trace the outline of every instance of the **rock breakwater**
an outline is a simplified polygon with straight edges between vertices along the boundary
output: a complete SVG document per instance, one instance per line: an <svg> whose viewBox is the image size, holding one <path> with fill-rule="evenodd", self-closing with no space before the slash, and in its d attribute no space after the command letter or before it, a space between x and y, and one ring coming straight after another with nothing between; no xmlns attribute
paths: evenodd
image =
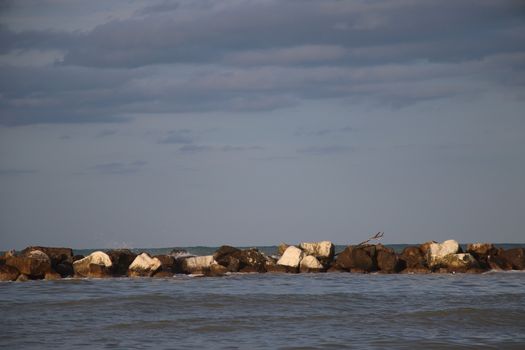
<svg viewBox="0 0 525 350"><path fill-rule="evenodd" d="M330 273L335 272L358 273L481 273L491 270L525 270L525 248L501 249L490 243L470 243L463 250L456 240L448 240L440 243L434 241L406 247L402 252L397 253L392 249L381 244L371 244L349 245L339 253L335 255L333 243L328 241L314 242L303 242L296 245L280 244L278 256L269 256L255 248L241 249L229 246L221 246L212 255L194 256L185 252L175 251L169 254L153 256L145 252L136 254L126 249L96 251L86 256L75 256L70 248L31 246L19 252L10 251L0 256L0 281L23 281L39 279L54 280L62 278L106 278L127 276L132 277L170 277L176 274L188 274L215 277L233 273Z"/></svg>

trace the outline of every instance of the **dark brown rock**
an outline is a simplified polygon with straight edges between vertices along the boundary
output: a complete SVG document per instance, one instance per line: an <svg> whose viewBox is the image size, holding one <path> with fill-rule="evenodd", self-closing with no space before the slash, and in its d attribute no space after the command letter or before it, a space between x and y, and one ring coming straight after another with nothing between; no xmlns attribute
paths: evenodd
<svg viewBox="0 0 525 350"><path fill-rule="evenodd" d="M114 276L125 276L127 273L129 267L136 257L137 255L128 249L115 249L105 252L110 258L112 263L111 272Z"/></svg>
<svg viewBox="0 0 525 350"><path fill-rule="evenodd" d="M408 267L404 269L399 273L408 274L426 274L431 273L430 269L429 269L425 267Z"/></svg>
<svg viewBox="0 0 525 350"><path fill-rule="evenodd" d="M76 262L77 261L85 258L85 256L83 255L74 255L72 259L72 262Z"/></svg>
<svg viewBox="0 0 525 350"><path fill-rule="evenodd" d="M176 258L175 260L175 257L171 255L157 255L153 258L158 258L161 262L160 272L161 271L165 271L173 274L179 270L181 269L177 267L178 262Z"/></svg>
<svg viewBox="0 0 525 350"><path fill-rule="evenodd" d="M153 277L158 278L172 278L174 274L173 273L173 272L165 270L158 270L153 276Z"/></svg>
<svg viewBox="0 0 525 350"><path fill-rule="evenodd" d="M0 281L15 281L18 277L20 273L19 272L17 268L7 265L0 265Z"/></svg>
<svg viewBox="0 0 525 350"><path fill-rule="evenodd" d="M425 259L428 255L430 250L430 245L432 244L439 243L435 241L428 241L430 242L426 242L420 245L419 247L421 251L425 257Z"/></svg>
<svg viewBox="0 0 525 350"><path fill-rule="evenodd" d="M212 264L204 273L205 276L210 277L221 277L225 275L229 272L227 268L225 266L218 264Z"/></svg>
<svg viewBox="0 0 525 350"><path fill-rule="evenodd" d="M223 266L227 268L231 272L238 272L241 268L241 263L239 257L241 250L237 248L225 245L222 245L213 255L214 259L218 264Z"/></svg>
<svg viewBox="0 0 525 350"><path fill-rule="evenodd" d="M59 264L55 267L55 271L60 274L62 278L68 277L72 277L74 274L73 264L66 262L64 263Z"/></svg>
<svg viewBox="0 0 525 350"><path fill-rule="evenodd" d="M51 261L48 256L44 253L38 250L34 250L23 255L9 256L6 260L6 265L14 267L22 274L26 275L34 279L44 278L45 274L51 270Z"/></svg>
<svg viewBox="0 0 525 350"><path fill-rule="evenodd" d="M59 264L64 262L73 263L73 250L70 248L54 247L31 246L24 249L20 254L25 255L30 252L34 250L38 250L43 252L50 258L53 269Z"/></svg>
<svg viewBox="0 0 525 350"><path fill-rule="evenodd" d="M404 249L400 255L399 259L403 268L413 269L415 270L424 269L428 268L427 264L427 260L425 255L421 249L417 246L409 246Z"/></svg>
<svg viewBox="0 0 525 350"><path fill-rule="evenodd" d="M376 256L377 250L375 246L371 245L369 246L350 246L346 247L344 251L339 254L336 260L336 265L342 269L352 272L363 271L368 272L377 271L377 263Z"/></svg>
<svg viewBox="0 0 525 350"><path fill-rule="evenodd" d="M297 273L299 272L299 268L298 267L294 267L281 265L274 264L276 265L267 265L266 267L266 271L269 273Z"/></svg>
<svg viewBox="0 0 525 350"><path fill-rule="evenodd" d="M89 264L89 268L88 275L85 277L96 278L107 278L112 276L112 273L111 268L98 264Z"/></svg>
<svg viewBox="0 0 525 350"><path fill-rule="evenodd" d="M470 253L478 262L481 268L485 269L489 269L490 267L489 261L489 257L496 255L498 251L493 244L489 243L475 243L467 245L467 253Z"/></svg>
<svg viewBox="0 0 525 350"><path fill-rule="evenodd" d="M399 261L398 257L394 250L390 248L383 247L383 248L377 251L377 266L379 271L383 273L395 273L401 271L401 265Z"/></svg>
<svg viewBox="0 0 525 350"><path fill-rule="evenodd" d="M28 276L24 274L20 274L16 280L18 282L25 282L30 280L29 276Z"/></svg>
<svg viewBox="0 0 525 350"><path fill-rule="evenodd" d="M517 270L521 270L525 269L525 249L523 248L511 248L513 249L503 250L503 249L498 252L498 256L506 260L511 266L512 264L512 269Z"/></svg>
<svg viewBox="0 0 525 350"><path fill-rule="evenodd" d="M487 262L488 268L492 269L493 270L499 271L504 270L502 271L512 270L512 264L503 257L499 255L501 253L502 249L501 249L494 255L489 255L487 258Z"/></svg>

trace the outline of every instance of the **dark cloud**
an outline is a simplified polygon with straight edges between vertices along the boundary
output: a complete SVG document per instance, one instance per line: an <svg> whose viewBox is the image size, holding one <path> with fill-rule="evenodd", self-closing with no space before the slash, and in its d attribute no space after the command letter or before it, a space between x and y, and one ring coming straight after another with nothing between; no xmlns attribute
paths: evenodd
<svg viewBox="0 0 525 350"><path fill-rule="evenodd" d="M65 54L61 63L40 67L0 66L0 124L117 122L126 121L136 114L223 111L241 112L266 111L295 106L305 100L335 98L351 102L369 100L397 107L433 99L478 95L502 87L510 94L522 99L525 82L525 24L523 7L512 1L463 0L454 2L405 0L364 2L283 0L266 2L241 1L163 2L147 6L130 18L110 21L86 32L14 31L0 24L0 53L30 50L59 50ZM189 144L195 141L184 135L173 134L166 137L161 143ZM331 130L318 130L319 136L330 134Z"/></svg>
<svg viewBox="0 0 525 350"><path fill-rule="evenodd" d="M133 174L138 172L144 168L148 163L148 162L141 160L130 162L117 162L103 163L95 165L91 169L96 171L101 174L120 174L118 175L127 174Z"/></svg>

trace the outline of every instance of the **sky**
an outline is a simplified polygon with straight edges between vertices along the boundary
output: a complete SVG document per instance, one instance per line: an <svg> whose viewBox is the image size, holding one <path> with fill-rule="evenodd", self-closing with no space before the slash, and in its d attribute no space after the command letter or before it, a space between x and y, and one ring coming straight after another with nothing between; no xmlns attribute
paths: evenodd
<svg viewBox="0 0 525 350"><path fill-rule="evenodd" d="M251 0L148 1L0 0L0 249L21 249L28 245L66 246L76 248L160 247L227 244L245 246L327 240L340 244L355 244L382 230L384 243L416 243L445 240L525 243L525 3L521 1L459 0L454 1L404 0L343 1Z"/></svg>

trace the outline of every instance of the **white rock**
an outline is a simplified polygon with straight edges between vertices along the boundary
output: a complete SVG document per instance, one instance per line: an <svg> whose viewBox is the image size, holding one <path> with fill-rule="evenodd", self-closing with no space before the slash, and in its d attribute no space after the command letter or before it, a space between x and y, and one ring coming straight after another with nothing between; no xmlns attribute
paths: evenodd
<svg viewBox="0 0 525 350"><path fill-rule="evenodd" d="M212 254L207 256L198 256L185 258L182 263L182 269L185 273L190 274L199 274L204 273L205 270L209 269L212 264L216 263Z"/></svg>
<svg viewBox="0 0 525 350"><path fill-rule="evenodd" d="M103 265L106 267L110 267L112 266L112 262L109 256L105 253L101 251L95 251L86 257L82 259L76 261L72 264L74 265L87 264L85 263L92 264Z"/></svg>
<svg viewBox="0 0 525 350"><path fill-rule="evenodd" d="M285 251L277 263L278 265L294 267L299 267L300 263L304 256L304 254L302 250L294 246L289 246Z"/></svg>
<svg viewBox="0 0 525 350"><path fill-rule="evenodd" d="M323 241L319 242L302 242L299 246L307 255L311 255L318 258L326 258L331 259L334 255L334 246L332 242L328 241Z"/></svg>
<svg viewBox="0 0 525 350"><path fill-rule="evenodd" d="M319 270L323 269L323 266L315 256L309 255L308 255L301 260L300 265L300 270L306 272L312 270Z"/></svg>
<svg viewBox="0 0 525 350"><path fill-rule="evenodd" d="M431 268L442 263L443 258L450 254L454 254L458 253L460 247L458 242L454 240L447 240L441 243L431 243L429 248L428 257L428 263Z"/></svg>
<svg viewBox="0 0 525 350"><path fill-rule="evenodd" d="M109 256L105 253L101 251L96 251L84 258L76 261L73 264L74 271L76 276L90 277L92 276L90 268L90 265L99 265L103 270L107 268L107 273L112 266L112 262ZM94 277L100 277L98 275Z"/></svg>
<svg viewBox="0 0 525 350"><path fill-rule="evenodd" d="M130 276L150 276L160 268L162 264L158 258L152 258L148 253L142 253L136 257L132 263L129 267L129 272L128 270Z"/></svg>
<svg viewBox="0 0 525 350"><path fill-rule="evenodd" d="M39 259L47 261L50 263L51 263L51 261L48 255L43 252L39 250L33 250L26 255L28 258Z"/></svg>

